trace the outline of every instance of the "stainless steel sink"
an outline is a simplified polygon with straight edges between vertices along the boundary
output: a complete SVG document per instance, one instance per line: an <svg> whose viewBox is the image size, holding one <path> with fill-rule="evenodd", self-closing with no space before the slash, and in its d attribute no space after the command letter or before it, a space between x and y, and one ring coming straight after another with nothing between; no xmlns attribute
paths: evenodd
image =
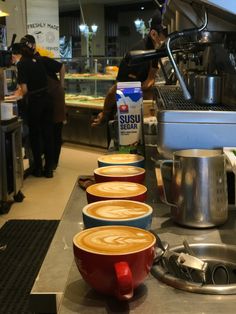
<svg viewBox="0 0 236 314"><path fill-rule="evenodd" d="M195 293L208 294L220 294L218 295L236 294L236 246L228 245L204 243L198 244L190 244L190 247L196 257L197 257L208 263L208 267L205 275L206 279L204 283L199 280L198 274L193 272L187 277L179 270L171 266L171 263L167 264L160 259L157 263L153 265L152 271L152 275L161 281L172 287L186 291ZM172 247L171 250L178 253L182 252L187 253L184 246L179 246L177 247Z"/></svg>

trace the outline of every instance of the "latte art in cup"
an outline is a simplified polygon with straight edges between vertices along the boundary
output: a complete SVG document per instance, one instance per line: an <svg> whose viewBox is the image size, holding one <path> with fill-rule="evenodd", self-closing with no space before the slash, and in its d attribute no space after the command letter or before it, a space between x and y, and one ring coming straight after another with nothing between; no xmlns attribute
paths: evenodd
<svg viewBox="0 0 236 314"><path fill-rule="evenodd" d="M109 176L121 176L125 177L130 175L130 176L139 174L144 172L146 171L142 168L133 166L121 166L117 165L119 166L112 166L102 167L95 169L95 173L102 175Z"/></svg>
<svg viewBox="0 0 236 314"><path fill-rule="evenodd" d="M113 181L111 182L107 182L99 183L89 186L86 191L91 194L98 196L113 198L118 198L123 197L123 198L135 196L141 194L146 193L147 189L145 186L137 183L131 182L121 182Z"/></svg>
<svg viewBox="0 0 236 314"><path fill-rule="evenodd" d="M114 225L122 225L141 228L147 230L151 228L153 208L145 203L138 201L123 199L110 199L108 200L98 201L92 202L84 207L82 211L83 221L85 228L90 228L99 226Z"/></svg>
<svg viewBox="0 0 236 314"><path fill-rule="evenodd" d="M96 183L111 181L123 181L130 182L143 183L145 179L145 169L140 167L124 165L118 165L114 166L108 166L100 167L94 170L94 175Z"/></svg>
<svg viewBox="0 0 236 314"><path fill-rule="evenodd" d="M112 165L128 165L139 166L143 167L144 165L144 157L140 155L136 154L110 154L108 155L104 155L99 157L98 159L98 163L99 167L107 166Z"/></svg>
<svg viewBox="0 0 236 314"><path fill-rule="evenodd" d="M144 203L132 201L124 200L112 200L106 201L96 202L92 204L86 206L83 210L84 213L88 215L96 218L100 218L113 221L120 220L134 219L135 218L144 216L148 214L152 213L152 208L148 205Z"/></svg>
<svg viewBox="0 0 236 314"><path fill-rule="evenodd" d="M121 255L127 253L133 253L141 251L154 245L156 240L153 234L145 230L137 228L124 226L106 226L102 227L98 227L87 229L81 232L74 237L73 241L75 244L77 246L83 250L94 253L102 254L117 255Z"/></svg>

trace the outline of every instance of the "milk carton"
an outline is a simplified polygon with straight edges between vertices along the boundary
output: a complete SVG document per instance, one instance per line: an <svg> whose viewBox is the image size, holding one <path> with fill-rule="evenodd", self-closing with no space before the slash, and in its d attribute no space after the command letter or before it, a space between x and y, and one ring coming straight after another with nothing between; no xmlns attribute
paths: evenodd
<svg viewBox="0 0 236 314"><path fill-rule="evenodd" d="M117 106L118 124L119 146L119 151L127 153L133 153L144 154L143 126L142 115L142 109L143 97L141 87L141 82L119 82L117 85L116 98Z"/></svg>

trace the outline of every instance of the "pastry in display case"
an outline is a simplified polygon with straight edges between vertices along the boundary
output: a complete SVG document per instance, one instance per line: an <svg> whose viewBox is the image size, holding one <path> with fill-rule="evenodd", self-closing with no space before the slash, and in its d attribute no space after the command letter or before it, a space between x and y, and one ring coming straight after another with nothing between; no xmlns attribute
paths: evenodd
<svg viewBox="0 0 236 314"><path fill-rule="evenodd" d="M85 62L82 57L82 59L67 61L65 64L67 70L65 76L66 100L71 104L73 98L73 101L76 105L83 104L91 106L93 105L93 101L95 101L95 105L96 107L99 100L101 104L102 103L108 90L115 82L118 71L118 66L102 66L102 59L95 59L96 63L90 72L85 72L86 70L83 66ZM89 96L92 98L83 97L81 96ZM108 62L106 57L106 63Z"/></svg>
<svg viewBox="0 0 236 314"><path fill-rule="evenodd" d="M65 82L66 94L76 94L89 96L93 96L94 98L101 97L104 99L108 89L114 84L119 69L117 65L115 65L120 63L121 58L112 58L102 57L92 60L91 64L93 64L92 68L88 71L85 66L86 62L86 58L81 57L81 58L64 61L62 60L66 67ZM76 99L80 102L81 102L81 99ZM114 61L114 65L109 65L113 63Z"/></svg>
<svg viewBox="0 0 236 314"><path fill-rule="evenodd" d="M89 106L89 107L93 108L97 108L102 109L104 100L104 97L100 96L94 97L94 96L75 94L66 94L65 97L66 102L67 106L72 105L77 105L83 107Z"/></svg>
<svg viewBox="0 0 236 314"><path fill-rule="evenodd" d="M119 64L121 58L117 58L115 61L105 57L103 58L95 59L94 66L90 72L86 72L84 65L86 62L86 58L81 58L62 61L66 65L65 84L66 93L65 97L67 109L67 122L63 129L63 140L67 142L107 148L107 125L100 126L95 128L90 127L93 120L103 108L105 96L110 87L113 85L116 79L118 68L117 64ZM112 62L116 63L111 66Z"/></svg>
<svg viewBox="0 0 236 314"><path fill-rule="evenodd" d="M65 75L65 79L73 79L96 80L115 80L116 78L116 74L98 73L69 73Z"/></svg>

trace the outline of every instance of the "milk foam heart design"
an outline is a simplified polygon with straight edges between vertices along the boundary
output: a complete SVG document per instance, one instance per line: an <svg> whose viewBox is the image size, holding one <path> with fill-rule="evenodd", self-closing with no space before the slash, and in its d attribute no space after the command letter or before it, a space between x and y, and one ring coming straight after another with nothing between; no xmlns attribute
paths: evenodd
<svg viewBox="0 0 236 314"><path fill-rule="evenodd" d="M107 166L101 167L94 169L94 173L95 181L98 183L102 182L115 181L123 181L130 182L143 183L145 179L145 169L140 167L135 166L123 165L110 165L112 166Z"/></svg>
<svg viewBox="0 0 236 314"><path fill-rule="evenodd" d="M106 227L100 227L87 229L85 230L75 238L75 242L82 248L89 251L93 252L97 252L111 254L122 254L128 252L133 252L141 250L150 245L154 240L152 234L147 231L142 229L123 226L108 226Z"/></svg>
<svg viewBox="0 0 236 314"><path fill-rule="evenodd" d="M140 167L144 167L144 157L140 155L136 154L129 154L121 153L119 154L111 154L103 155L98 158L98 166L101 167L109 166L114 165L112 166L119 165L130 165Z"/></svg>
<svg viewBox="0 0 236 314"><path fill-rule="evenodd" d="M129 199L139 201L145 201L146 199L147 193L147 189L144 185L137 183L133 182L117 181L112 181L108 182L103 182L94 184L88 187L86 190L87 197L88 203L91 203L97 201L112 199Z"/></svg>
<svg viewBox="0 0 236 314"><path fill-rule="evenodd" d="M116 183L110 183L106 185L100 186L99 185L97 189L102 192L110 192L123 193L127 191L127 192L132 191L130 192L135 191L137 190L137 186L135 184L123 182L123 183L121 186L120 183L114 182Z"/></svg>
<svg viewBox="0 0 236 314"><path fill-rule="evenodd" d="M123 199L116 199L114 200L96 201L85 206L82 211L83 219L84 224L85 228L89 228L97 226L114 225L123 225L137 227L144 229L148 229L151 227L153 208L145 203L137 201Z"/></svg>
<svg viewBox="0 0 236 314"><path fill-rule="evenodd" d="M134 217L138 217L143 215L147 213L147 209L145 208L138 207L128 208L125 206L118 206L120 205L111 206L107 205L109 206L104 206L96 210L96 216L99 217L114 219L115 218L121 219L125 219Z"/></svg>
<svg viewBox="0 0 236 314"><path fill-rule="evenodd" d="M107 175L118 175L116 174L123 175L136 174L140 172L137 169L137 167L129 166L114 166L112 167L107 167L97 168L99 169L99 173Z"/></svg>

